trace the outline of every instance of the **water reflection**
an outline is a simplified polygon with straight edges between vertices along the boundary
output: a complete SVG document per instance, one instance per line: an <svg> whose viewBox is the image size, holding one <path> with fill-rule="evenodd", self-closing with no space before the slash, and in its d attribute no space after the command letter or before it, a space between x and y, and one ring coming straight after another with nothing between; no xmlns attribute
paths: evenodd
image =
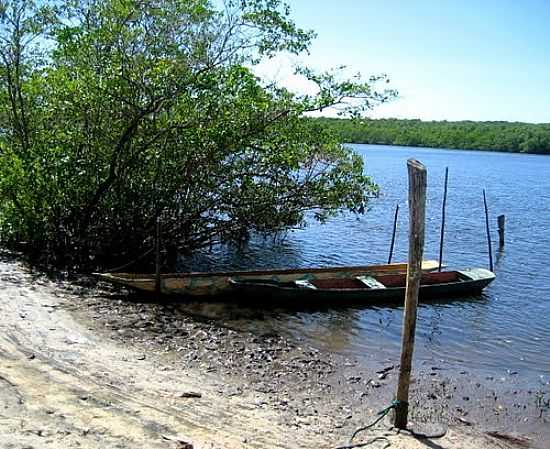
<svg viewBox="0 0 550 449"><path fill-rule="evenodd" d="M207 251L199 251L190 256L180 256L177 265L177 272L202 271L222 271L298 267L303 264L300 245L291 238L288 233L277 237L254 236L248 243L240 245L218 245Z"/></svg>

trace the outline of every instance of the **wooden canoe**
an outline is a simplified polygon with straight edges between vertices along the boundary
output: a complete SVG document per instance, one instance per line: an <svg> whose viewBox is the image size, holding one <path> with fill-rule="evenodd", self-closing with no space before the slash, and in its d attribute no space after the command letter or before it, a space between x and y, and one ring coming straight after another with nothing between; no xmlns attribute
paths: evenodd
<svg viewBox="0 0 550 449"><path fill-rule="evenodd" d="M405 273L407 269L407 263L393 263L395 264L319 268L285 269L200 273L161 274L161 293L167 295L200 297L224 295L232 291L232 285L230 280L237 281L254 280L259 281L292 282L302 280L317 280L337 278L349 278L364 275ZM151 293L155 292L155 274L117 273L96 273L96 276L105 281L137 290ZM433 260L425 260L422 265L422 269L426 272L433 271L438 268L438 262Z"/></svg>
<svg viewBox="0 0 550 449"><path fill-rule="evenodd" d="M365 304L383 301L403 300L405 296L406 274L402 273L385 273L383 274L365 275L307 280L299 280L291 282L283 282L253 279L240 280L232 279L230 281L234 288L241 296L254 301L265 301L269 299L280 301L291 301L296 304L313 304L317 305L326 304L336 305L351 302ZM495 274L488 270L481 268L474 268L465 270L423 273L418 296L422 299L432 298L443 299L451 297L479 295L483 289L495 279Z"/></svg>

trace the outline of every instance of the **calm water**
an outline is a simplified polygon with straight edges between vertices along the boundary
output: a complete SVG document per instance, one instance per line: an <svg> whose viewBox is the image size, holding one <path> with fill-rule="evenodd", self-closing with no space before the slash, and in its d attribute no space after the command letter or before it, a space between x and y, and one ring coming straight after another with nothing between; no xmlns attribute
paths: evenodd
<svg viewBox="0 0 550 449"><path fill-rule="evenodd" d="M323 226L314 224L304 230L290 232L284 240L259 239L243 249L219 251L189 262L195 269L281 267L296 267L385 263L388 256L395 205L399 203L400 213L394 261L405 261L407 252L407 159L413 157L423 162L428 168L428 191L425 258L438 259L440 219L445 167L449 166L449 184L444 261L450 268L488 266L482 188L487 190L494 246L497 241L496 216L506 214L506 248L501 252L495 250L497 278L480 298L422 305L419 310L415 356L417 361L494 374L516 371L529 381L550 380L550 157L545 156L364 145L353 145L354 149L364 157L366 171L381 186L381 197L371 201L369 211L359 218L345 214ZM268 332L275 332L301 340L315 347L328 349L366 361L398 361L402 318L402 307L361 307L297 312L280 310L259 312L222 305L211 305L201 312L216 315L234 326Z"/></svg>

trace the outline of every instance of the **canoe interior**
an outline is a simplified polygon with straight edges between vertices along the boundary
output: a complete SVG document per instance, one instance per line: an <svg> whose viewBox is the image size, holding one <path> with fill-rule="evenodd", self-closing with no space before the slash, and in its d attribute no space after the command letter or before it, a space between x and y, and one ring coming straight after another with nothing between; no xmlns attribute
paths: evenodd
<svg viewBox="0 0 550 449"><path fill-rule="evenodd" d="M178 278L208 278L223 277L246 276L255 277L262 276L285 275L316 274L358 272L368 272L385 273L406 272L407 268L407 263L393 263L387 264L361 266L350 266L301 268L283 269L248 270L236 271L173 273L167 273L161 274L161 279ZM155 275L150 273L105 273L108 275L122 279L147 281L146 280L155 280ZM422 263L422 270L427 272L435 270L440 266L437 260L424 260Z"/></svg>
<svg viewBox="0 0 550 449"><path fill-rule="evenodd" d="M311 280L310 284L319 289L329 290L334 289L338 290L345 289L369 289L366 285L357 278L331 278L327 279L321 279ZM448 271L450 272L426 273L421 276L421 285L431 285L458 282L465 278L458 271ZM406 275L402 274L393 275L389 274L387 275L377 275L373 277L387 288L397 288L406 286ZM286 286L293 286L290 283Z"/></svg>
<svg viewBox="0 0 550 449"><path fill-rule="evenodd" d="M259 305L264 304L269 300L273 300L278 304L310 304L319 305L324 304L341 305L353 303L368 304L377 302L402 301L406 291L406 274L376 274L375 275L355 276L344 278L331 277L290 282L282 282L256 279L232 280L232 285L243 299ZM495 279L495 274L483 268L472 268L463 270L432 273L424 273L421 278L419 293L419 299L445 299L453 297L479 296L484 288Z"/></svg>
<svg viewBox="0 0 550 449"><path fill-rule="evenodd" d="M364 266L351 266L316 268L283 269L243 271L195 273L161 274L161 290L163 294L179 296L214 296L226 294L231 290L230 279L238 281L245 281L250 280L282 283L303 280L318 280L332 278L345 279L363 275L405 273L408 265L404 263L389 264ZM112 283L122 285L137 290L151 293L155 292L155 274L123 273L105 273L97 274L99 278ZM422 269L426 271L437 269L439 262L432 260L425 260L422 265Z"/></svg>

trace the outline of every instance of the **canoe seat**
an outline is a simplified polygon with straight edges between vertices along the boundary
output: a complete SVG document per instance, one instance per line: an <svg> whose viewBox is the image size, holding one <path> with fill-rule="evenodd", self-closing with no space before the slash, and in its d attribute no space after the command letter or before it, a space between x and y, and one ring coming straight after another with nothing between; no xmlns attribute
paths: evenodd
<svg viewBox="0 0 550 449"><path fill-rule="evenodd" d="M387 287L386 286L373 277L364 275L362 276L357 276L356 279L363 283L366 287L373 289L384 289Z"/></svg>
<svg viewBox="0 0 550 449"><path fill-rule="evenodd" d="M314 285L308 280L297 280L293 282L295 283L295 285L300 288L311 289L316 289L318 288Z"/></svg>

